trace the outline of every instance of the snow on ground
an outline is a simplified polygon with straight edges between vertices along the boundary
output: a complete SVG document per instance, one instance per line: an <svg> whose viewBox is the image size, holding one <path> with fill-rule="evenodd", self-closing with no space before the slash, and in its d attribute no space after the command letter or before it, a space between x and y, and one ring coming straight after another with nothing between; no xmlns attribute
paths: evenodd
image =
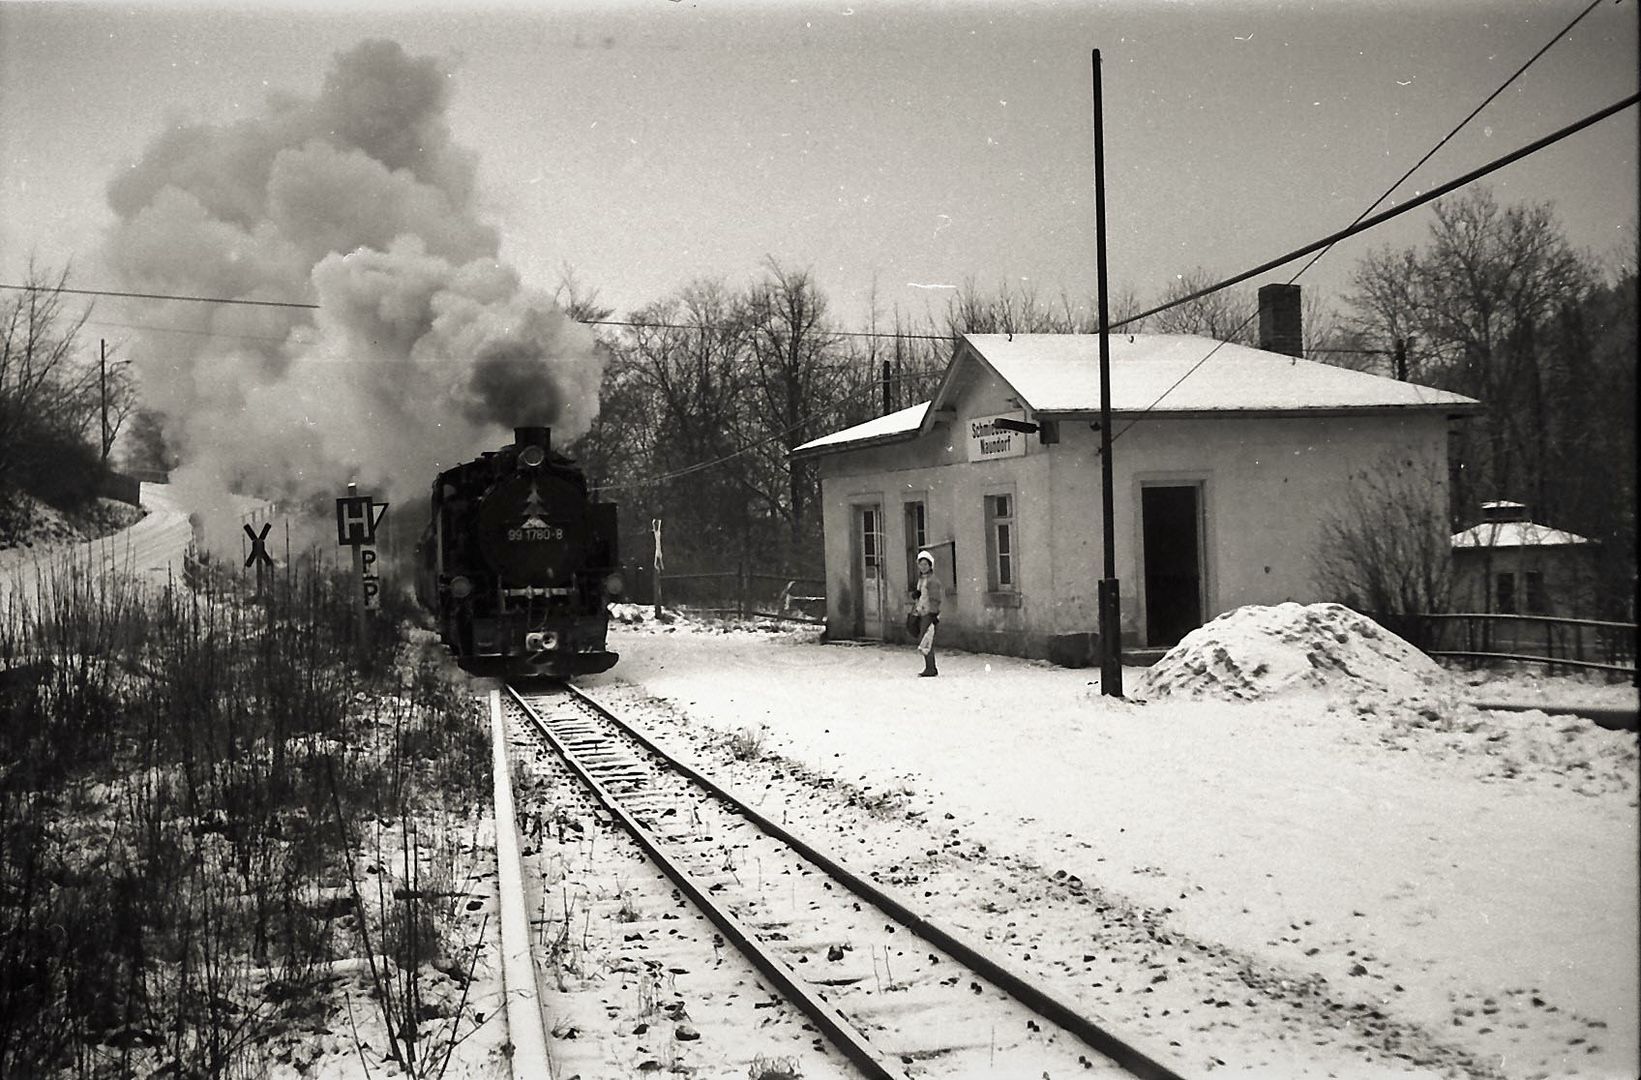
<svg viewBox="0 0 1641 1080"><path fill-rule="evenodd" d="M736 630L693 623L617 622L611 632L622 661L587 688L660 699L694 723L727 733L764 731L767 748L827 777L903 798L992 850L1079 880L1133 905L1170 934L1237 957L1283 983L1324 985L1331 1000L1366 1004L1486 1075L1637 1075L1637 737L1566 716L1477 710L1463 702L1473 689L1415 654L1397 666L1397 640L1367 641L1337 611L1293 607L1216 620L1215 664L1124 670L1134 698L1166 682L1170 691L1147 702L1101 697L1094 672L1005 657L943 652L939 679L913 678L921 659L907 647L821 644L814 630ZM1255 1034L1180 1024L1146 1013L1146 1025L1205 1053L1206 1067L1252 1075L1355 1075L1341 1044L1258 1048ZM1071 907L1056 932L1064 944L1099 937ZM822 836L834 822L819 814L799 826ZM1558 680L1537 679L1546 696L1554 698ZM1634 689L1606 695L1633 707ZM635 621L645 609L627 607L618 616Z"/></svg>
<svg viewBox="0 0 1641 1080"><path fill-rule="evenodd" d="M794 801L793 826L820 837L848 828L858 857L897 860L871 867L891 883L921 882L932 911L984 936L1019 964L1024 941L1054 963L1102 1013L1178 1048L1201 1071L1255 1076L1370 1075L1636 1076L1638 1069L1637 737L1553 712L1560 703L1635 709L1635 688L1526 671L1444 673L1390 639L1370 641L1339 612L1311 609L1247 611L1214 622L1170 665L1124 671L1129 701L1100 696L1095 673L1006 657L942 652L939 679L915 679L921 660L909 647L821 644L814 628L730 629L687 619L662 626L628 605L611 631L622 662L586 686L677 717L705 748L750 733L787 762L760 762L759 787L802 779L815 799ZM86 554L164 580L188 539L187 515L157 486L143 485L148 517L116 537L83 548ZM1134 991L1132 980L1087 977L1128 949L1145 969L1180 962L1179 977ZM33 595L17 567L0 566L0 593ZM1549 711L1507 712L1473 708L1477 700L1541 706ZM493 1067L492 1048L473 1043L472 1066ZM1199 996L1196 979L1240 979Z"/></svg>

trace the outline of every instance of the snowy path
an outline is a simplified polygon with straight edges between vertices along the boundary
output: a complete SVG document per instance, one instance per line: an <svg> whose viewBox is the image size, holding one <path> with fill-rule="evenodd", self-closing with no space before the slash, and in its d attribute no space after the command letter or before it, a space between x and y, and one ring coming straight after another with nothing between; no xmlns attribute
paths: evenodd
<svg viewBox="0 0 1641 1080"><path fill-rule="evenodd" d="M73 567L87 569L97 574L121 573L151 584L162 584L170 577L181 577L183 559L192 535L187 508L179 504L173 490L165 484L141 483L141 503L147 514L132 526L105 538L29 553L10 551L0 563L0 599L23 599L33 604L52 571ZM235 500L246 514L268 505L260 499L235 496Z"/></svg>

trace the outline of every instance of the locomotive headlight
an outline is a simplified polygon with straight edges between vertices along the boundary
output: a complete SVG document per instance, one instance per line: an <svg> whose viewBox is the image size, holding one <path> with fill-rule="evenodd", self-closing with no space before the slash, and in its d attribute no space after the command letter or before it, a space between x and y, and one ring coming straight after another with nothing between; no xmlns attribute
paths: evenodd
<svg viewBox="0 0 1641 1080"><path fill-rule="evenodd" d="M622 595L624 588L624 581L620 573L611 573L605 578L603 583L604 589L609 596L616 597Z"/></svg>
<svg viewBox="0 0 1641 1080"><path fill-rule="evenodd" d="M456 599L464 599L471 595L473 591L472 581L463 576L456 576L451 579L449 586L451 595Z"/></svg>
<svg viewBox="0 0 1641 1080"><path fill-rule="evenodd" d="M535 445L530 445L521 450L518 457L520 465L524 467L535 468L540 466L545 460L546 453L543 447Z"/></svg>

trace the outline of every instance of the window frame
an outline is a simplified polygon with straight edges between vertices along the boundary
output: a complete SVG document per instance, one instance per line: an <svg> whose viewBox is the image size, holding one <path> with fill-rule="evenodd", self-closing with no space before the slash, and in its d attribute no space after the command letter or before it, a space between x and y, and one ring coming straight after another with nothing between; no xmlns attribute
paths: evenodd
<svg viewBox="0 0 1641 1080"><path fill-rule="evenodd" d="M1523 572L1524 584L1523 597L1525 608L1524 614L1544 615L1549 613L1545 588L1545 574L1537 569Z"/></svg>
<svg viewBox="0 0 1641 1080"><path fill-rule="evenodd" d="M864 569L875 570L874 579L881 580L884 566L884 547L885 533L881 507L874 504L861 504L859 513L860 537L862 565Z"/></svg>
<svg viewBox="0 0 1641 1080"><path fill-rule="evenodd" d="M1020 592L1020 541L1018 496L1015 490L1011 488L987 491L983 495L983 513L987 562L987 576L988 594L991 601L998 604L1017 603ZM1000 505L1007 509L1007 513L998 513ZM1008 500L1001 505L998 500Z"/></svg>
<svg viewBox="0 0 1641 1080"><path fill-rule="evenodd" d="M922 493L915 498L907 498L902 501L902 517L905 534L907 573L909 583L917 581L916 556L918 551L928 547L928 506L927 499Z"/></svg>

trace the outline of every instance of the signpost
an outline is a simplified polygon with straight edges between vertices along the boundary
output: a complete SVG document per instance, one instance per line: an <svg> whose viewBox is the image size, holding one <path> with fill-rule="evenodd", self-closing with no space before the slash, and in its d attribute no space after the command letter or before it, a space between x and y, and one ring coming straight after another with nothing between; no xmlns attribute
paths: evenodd
<svg viewBox="0 0 1641 1080"><path fill-rule="evenodd" d="M272 523L263 522L260 532L254 531L249 523L242 524L243 530L250 539L251 547L244 564L247 567L256 566L256 594L259 599L264 595L264 573L266 568L271 568L274 564L272 559L266 548L265 542Z"/></svg>
<svg viewBox="0 0 1641 1080"><path fill-rule="evenodd" d="M656 619L660 619L662 612L662 587L661 578L664 565L662 545L662 519L652 519L651 527L654 538L654 554L653 558L654 580L653 600L654 604L653 615Z"/></svg>
<svg viewBox="0 0 1641 1080"><path fill-rule="evenodd" d="M377 530L389 504L375 502L371 496L358 494L357 484L349 482L347 497L336 499L336 514L338 545L352 548L353 570L360 584L354 594L354 605L361 649L368 649L370 642L370 625L366 613L380 608L380 579L374 565L377 560L375 542Z"/></svg>

